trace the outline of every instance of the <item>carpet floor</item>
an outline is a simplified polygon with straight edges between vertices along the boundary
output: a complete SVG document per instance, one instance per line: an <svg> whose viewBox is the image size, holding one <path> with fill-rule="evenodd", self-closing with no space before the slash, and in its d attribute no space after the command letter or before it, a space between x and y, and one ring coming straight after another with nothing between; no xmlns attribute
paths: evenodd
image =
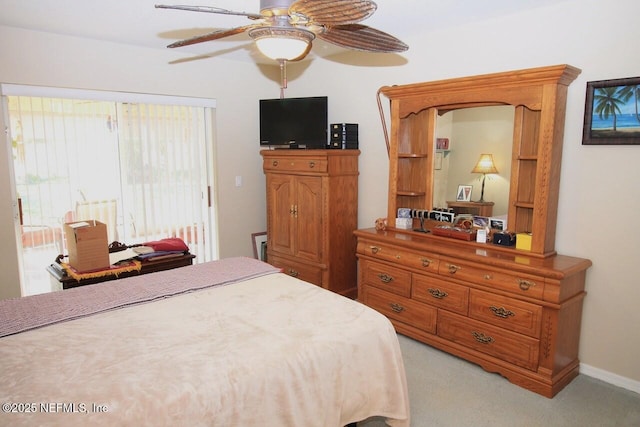
<svg viewBox="0 0 640 427"><path fill-rule="evenodd" d="M512 384L500 375L487 372L476 365L406 337L399 335L408 383L412 427L493 427L498 426L521 427L640 427L640 394L609 384L597 379L581 374L551 400ZM359 423L357 427L381 427L386 425L380 418L373 418Z"/></svg>

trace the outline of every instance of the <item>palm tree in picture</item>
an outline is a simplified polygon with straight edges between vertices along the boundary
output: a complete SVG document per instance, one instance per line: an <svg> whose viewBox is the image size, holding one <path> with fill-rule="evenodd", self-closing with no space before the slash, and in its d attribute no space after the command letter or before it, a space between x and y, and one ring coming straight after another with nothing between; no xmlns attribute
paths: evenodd
<svg viewBox="0 0 640 427"><path fill-rule="evenodd" d="M640 122L639 106L640 100L640 85L629 85L621 88L619 92L620 97L624 100L625 103L629 101L629 99L633 96L634 99L635 115L637 121Z"/></svg>
<svg viewBox="0 0 640 427"><path fill-rule="evenodd" d="M617 114L621 113L620 105L622 105L626 102L619 96L619 86L614 87L596 88L594 95L594 113L597 113L600 119L608 120L609 116L613 115L613 131L617 131Z"/></svg>

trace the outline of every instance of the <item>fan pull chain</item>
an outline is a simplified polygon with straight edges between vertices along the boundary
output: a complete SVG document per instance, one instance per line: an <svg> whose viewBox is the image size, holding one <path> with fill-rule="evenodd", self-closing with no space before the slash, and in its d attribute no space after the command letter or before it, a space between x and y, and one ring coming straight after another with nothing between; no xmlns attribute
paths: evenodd
<svg viewBox="0 0 640 427"><path fill-rule="evenodd" d="M281 75L281 79L280 96L281 99L284 99L284 91L287 87L286 66L286 60L282 59L279 59Z"/></svg>

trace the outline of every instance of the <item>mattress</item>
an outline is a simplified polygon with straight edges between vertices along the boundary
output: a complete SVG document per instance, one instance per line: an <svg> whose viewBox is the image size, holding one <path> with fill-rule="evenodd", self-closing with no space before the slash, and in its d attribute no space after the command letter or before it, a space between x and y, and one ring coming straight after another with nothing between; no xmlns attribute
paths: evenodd
<svg viewBox="0 0 640 427"><path fill-rule="evenodd" d="M12 313L1 322L15 325L0 341L0 400L3 404L0 425L197 426L341 426L374 416L385 417L390 426L409 426L409 405L404 367L396 333L386 317L357 302L289 276L257 260L241 257L201 264L47 294L58 302L50 305L43 296L34 303L23 298L0 302L0 313ZM19 317L29 317L27 306L50 313L38 315L35 327ZM56 317L56 311L69 311L67 318ZM86 310L82 301L98 301ZM110 301L106 305L95 293Z"/></svg>

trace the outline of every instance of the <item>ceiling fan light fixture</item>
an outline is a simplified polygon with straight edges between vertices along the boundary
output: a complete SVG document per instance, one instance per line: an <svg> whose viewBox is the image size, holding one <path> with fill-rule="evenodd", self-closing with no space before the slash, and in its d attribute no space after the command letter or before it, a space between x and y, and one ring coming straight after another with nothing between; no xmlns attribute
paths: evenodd
<svg viewBox="0 0 640 427"><path fill-rule="evenodd" d="M262 54L274 60L282 60L291 61L301 59L310 51L312 41L316 38L313 32L298 28L293 27L289 28L275 27L259 27L249 31L250 37L255 41L258 48Z"/></svg>

